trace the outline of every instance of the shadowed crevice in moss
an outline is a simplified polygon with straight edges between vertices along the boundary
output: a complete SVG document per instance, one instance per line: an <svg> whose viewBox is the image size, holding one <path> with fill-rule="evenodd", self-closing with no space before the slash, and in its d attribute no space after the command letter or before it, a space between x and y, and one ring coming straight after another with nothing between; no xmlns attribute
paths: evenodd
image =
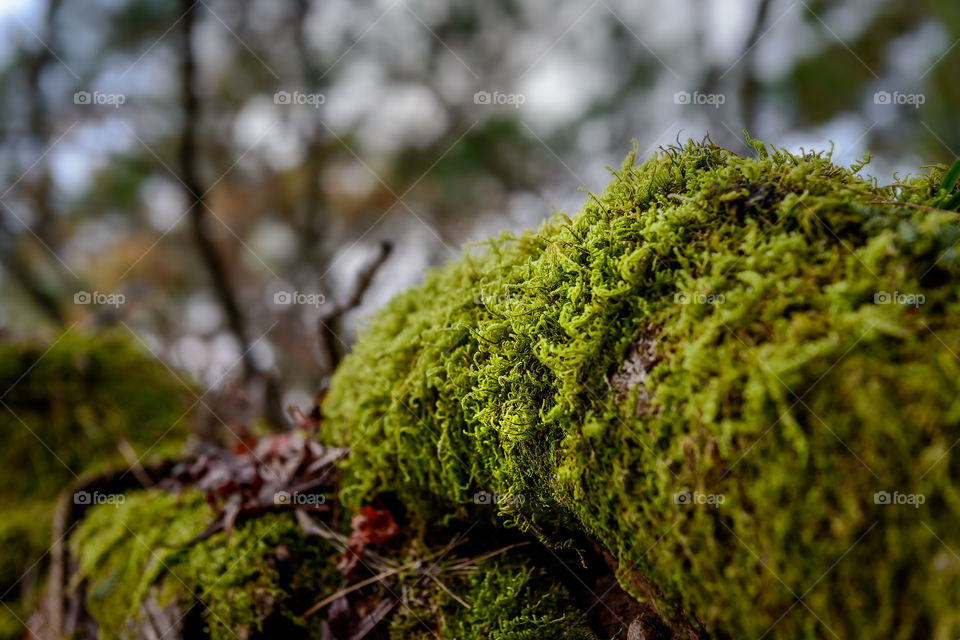
<svg viewBox="0 0 960 640"><path fill-rule="evenodd" d="M503 516L559 542L567 531L586 533L606 547L620 564L624 587L642 597L635 577L656 586L655 605L673 619L697 618L716 634L755 638L772 627L785 637L872 637L957 636L960 562L948 549L960 549L960 501L954 488L960 464L952 445L960 435L960 327L950 320L958 310L957 215L923 208L934 205L944 168L881 188L818 154L798 156L757 144L759 158L744 158L711 144L688 143L635 166L632 154L602 194L591 195L577 217L558 216L534 232L494 239L457 262L428 273L424 285L398 296L373 318L336 374L326 401L323 438L351 448L341 494L352 505L382 491L392 491L427 519L472 513L471 497L477 490L526 498L500 504ZM617 384L617 376L653 327L657 355L638 386ZM875 493L924 495L920 509L875 501Z"/></svg>

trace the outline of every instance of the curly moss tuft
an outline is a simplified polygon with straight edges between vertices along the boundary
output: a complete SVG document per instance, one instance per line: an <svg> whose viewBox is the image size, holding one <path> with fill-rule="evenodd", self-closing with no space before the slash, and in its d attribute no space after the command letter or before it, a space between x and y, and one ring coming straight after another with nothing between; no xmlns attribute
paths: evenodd
<svg viewBox="0 0 960 640"><path fill-rule="evenodd" d="M457 602L435 583L429 583L427 592L418 592L411 605L399 608L390 625L391 640L406 640L414 638L437 637L443 640L538 640L548 638L556 640L589 640L595 638L587 626L585 614L577 608L565 588L548 577L543 571L524 567L522 556L511 555L502 559L485 561L478 566L476 573L453 578L440 574L445 586L464 602ZM426 631L425 625L431 626L430 632Z"/></svg>
<svg viewBox="0 0 960 640"><path fill-rule="evenodd" d="M594 536L619 559L623 587L639 584L636 572L660 588L654 603L674 618L697 616L712 633L755 638L773 628L776 637L956 637L960 632L960 542L960 453L952 446L960 436L960 325L950 320L960 311L958 215L933 209L944 168L882 188L817 154L798 156L757 145L759 158L744 158L708 143L665 150L637 167L631 154L603 193L591 196L574 219L559 215L534 232L502 236L457 262L428 273L424 285L396 297L374 318L336 374L323 408L329 440L352 447L341 496L352 505L389 490L424 514L462 513L476 490L526 498L500 502L502 514L559 542L565 529ZM921 495L924 504L901 503Z"/></svg>

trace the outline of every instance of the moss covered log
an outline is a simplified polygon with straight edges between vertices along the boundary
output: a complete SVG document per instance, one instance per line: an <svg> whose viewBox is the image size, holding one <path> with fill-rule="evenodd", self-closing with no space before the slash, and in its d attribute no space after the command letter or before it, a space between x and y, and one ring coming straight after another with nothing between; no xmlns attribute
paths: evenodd
<svg viewBox="0 0 960 640"><path fill-rule="evenodd" d="M396 297L363 327L356 349L340 366L321 408L319 438L350 451L338 465L341 511L329 514L330 537L318 536L281 506L243 518L231 532L197 537L214 518L197 487L127 492L122 502L89 508L68 540L74 569L65 592L82 600L87 626L69 629L71 635L129 638L155 633L193 637L349 637L360 628L371 638L603 638L617 637L952 638L960 634L960 504L956 442L960 439L960 328L951 320L960 305L958 213L946 209L956 189L942 166L883 187L821 154L793 155L755 143L756 157L744 158L707 142L669 148L637 166L630 156L602 194L591 194L577 216L558 215L536 231L500 237L469 250L460 261L429 272L423 285ZM350 527L349 507L388 503L402 521L401 536L376 549L397 572L352 574L337 567ZM575 574L577 552L603 573L605 556L630 600L608 576ZM485 556L500 536L532 539L543 541ZM452 532L473 532L472 550L443 551ZM422 572L423 558L438 558L437 582ZM335 595L368 576L374 581L338 600ZM610 606L607 623L597 624L590 614ZM603 594L603 606L582 597L587 591Z"/></svg>
<svg viewBox="0 0 960 640"><path fill-rule="evenodd" d="M663 150L637 167L631 154L604 192L590 195L579 215L555 217L536 231L499 237L427 275L424 285L396 297L362 329L357 347L338 369L323 407L325 439L351 448L341 497L355 506L382 492L393 493L427 519L474 513L474 497L498 496L501 515L557 544L575 533L593 537L618 560L620 583L672 619L690 621L721 637L953 638L960 634L960 457L954 445L960 436L960 300L957 214L935 208L949 195L942 166L883 187L821 154L794 155L755 143L756 157L745 158L709 143Z"/></svg>

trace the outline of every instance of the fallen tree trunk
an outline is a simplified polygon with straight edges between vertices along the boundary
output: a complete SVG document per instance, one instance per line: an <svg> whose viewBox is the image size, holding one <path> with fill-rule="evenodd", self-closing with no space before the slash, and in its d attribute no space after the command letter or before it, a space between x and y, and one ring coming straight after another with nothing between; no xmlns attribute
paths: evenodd
<svg viewBox="0 0 960 640"><path fill-rule="evenodd" d="M495 502L502 517L558 545L574 532L595 539L615 560L620 584L675 625L704 625L713 635L733 637L953 637L960 631L960 507L955 488L960 469L954 445L960 436L960 326L950 320L960 306L956 172L934 167L930 173L881 188L819 154L792 155L754 142L758 158L743 158L708 142L667 149L638 167L631 155L602 194L592 194L574 219L559 216L535 232L501 237L428 276L423 285L397 297L372 320L336 374L323 407L327 442L351 445L341 492L348 505L389 490L429 521L446 513L471 518L474 498Z"/></svg>
<svg viewBox="0 0 960 640"><path fill-rule="evenodd" d="M218 512L222 527L199 537L211 518L195 485L184 485L180 498L160 491L133 494L117 514L96 506L70 539L77 570L69 586L83 589L85 606L99 630L130 638L144 628L134 623L175 602L184 624L163 623L178 635L344 637L545 638L844 637L954 637L960 633L960 507L955 488L960 469L954 445L960 436L960 327L949 320L960 307L956 175L941 169L882 188L816 153L797 156L756 145L758 158L742 158L709 142L669 148L637 167L631 155L602 194L591 195L576 218L559 216L535 232L501 238L428 275L423 285L397 297L375 316L334 376L320 412L317 441L351 451L335 463L336 483L319 487L331 509L305 518L269 505L242 518L252 488L229 490Z"/></svg>

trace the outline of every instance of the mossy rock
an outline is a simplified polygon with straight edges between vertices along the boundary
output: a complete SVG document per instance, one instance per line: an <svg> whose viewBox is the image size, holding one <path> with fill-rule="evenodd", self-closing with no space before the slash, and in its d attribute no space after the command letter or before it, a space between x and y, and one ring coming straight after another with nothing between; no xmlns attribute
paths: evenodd
<svg viewBox="0 0 960 640"><path fill-rule="evenodd" d="M91 509L69 540L80 567L73 579L74 587L85 581L85 604L102 638L135 638L144 635L142 625L157 623L144 603L151 600L159 610L173 609L175 627L181 634L192 625L214 639L249 637L264 632L264 622L270 620L273 632L296 633L293 637L321 637L307 632L297 615L308 607L315 591L334 590L338 584L336 568L330 560L334 549L313 541L307 543L291 513L272 514L243 523L228 537L221 533L195 544L189 544L214 518L201 493L193 490L178 496L159 490L129 492L118 506L102 505Z"/></svg>
<svg viewBox="0 0 960 640"><path fill-rule="evenodd" d="M51 543L51 521L58 494L81 476L129 466L129 456L169 457L179 452L187 433L188 389L166 367L143 353L129 339L119 335L89 336L72 331L55 338L51 345L20 343L0 345L0 389L3 395L0 410L0 434L2 438L0 492L5 508L0 527L0 580L9 620L0 621L0 638L22 637L22 622L28 614L16 599L23 588L42 575L44 555ZM126 456L119 446L129 446ZM33 576L23 575L30 568Z"/></svg>
<svg viewBox="0 0 960 640"><path fill-rule="evenodd" d="M304 535L290 508L241 522L228 536L221 532L196 543L195 538L214 517L200 492L189 490L178 496L159 490L128 492L118 504L92 507L69 540L78 568L71 581L71 589L83 592L85 609L93 621L92 634L105 640L156 636L230 638L330 638L330 628L324 616L302 617L311 605L339 589L343 580L334 561L336 550L328 541ZM581 640L595 637L586 626L586 619L564 587L540 569L525 566L526 559L519 553L504 553L449 574L438 570L444 586L416 577L395 576L393 586L371 586L383 597L404 597L375 637L408 640L416 638L523 640L546 638ZM434 562L452 561L456 554L445 554Z"/></svg>
<svg viewBox="0 0 960 640"><path fill-rule="evenodd" d="M341 492L345 503L357 504L388 491L426 519L474 513L474 493L499 494L501 514L557 544L574 533L592 536L619 561L621 584L635 595L650 598L667 617L701 624L719 637L955 638L960 634L960 449L953 447L960 436L960 293L957 213L936 210L944 167L882 187L820 154L794 155L755 144L757 158L745 158L709 143L667 149L636 167L631 154L603 193L590 195L578 216L557 216L535 232L502 236L429 273L423 285L396 297L361 330L357 347L338 369L323 407L323 439L351 448Z"/></svg>

